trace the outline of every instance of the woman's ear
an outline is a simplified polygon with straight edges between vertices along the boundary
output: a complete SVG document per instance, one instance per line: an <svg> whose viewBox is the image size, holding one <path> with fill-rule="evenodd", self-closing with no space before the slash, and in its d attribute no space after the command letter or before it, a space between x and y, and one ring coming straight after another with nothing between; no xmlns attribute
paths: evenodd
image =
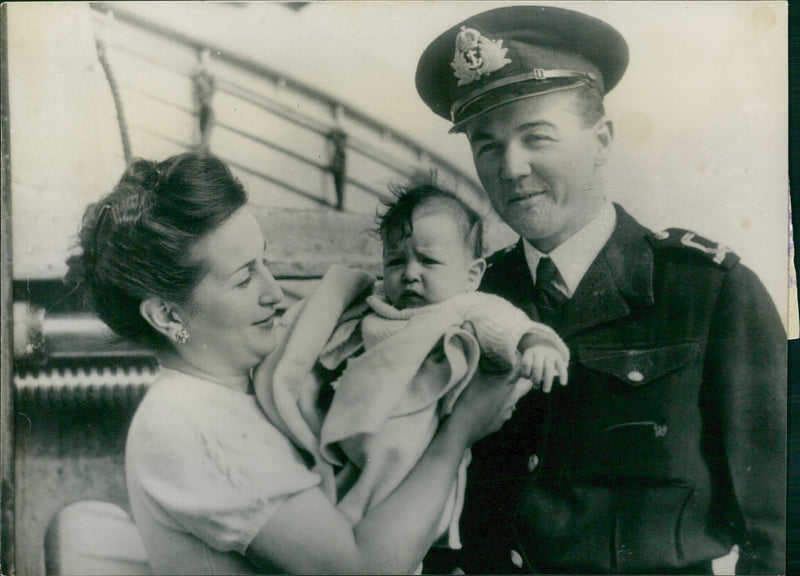
<svg viewBox="0 0 800 576"><path fill-rule="evenodd" d="M467 271L467 279L468 287L467 292L475 291L479 286L487 266L486 260L483 258L479 258L471 262Z"/></svg>
<svg viewBox="0 0 800 576"><path fill-rule="evenodd" d="M139 309L142 316L154 329L168 338L173 339L176 333L185 328L183 323L178 314L173 311L171 305L159 298L150 298L141 302Z"/></svg>
<svg viewBox="0 0 800 576"><path fill-rule="evenodd" d="M594 128L595 140L596 138L595 166L599 167L605 165L608 160L608 155L613 139L614 128L613 123L609 118L604 116L597 123Z"/></svg>

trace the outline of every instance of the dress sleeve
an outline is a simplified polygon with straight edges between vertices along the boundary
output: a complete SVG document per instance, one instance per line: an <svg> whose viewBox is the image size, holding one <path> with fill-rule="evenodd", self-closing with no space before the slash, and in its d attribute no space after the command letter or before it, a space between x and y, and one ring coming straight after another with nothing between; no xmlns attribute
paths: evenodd
<svg viewBox="0 0 800 576"><path fill-rule="evenodd" d="M506 300L496 295L478 292L460 295L455 298L465 322L469 322L474 329L483 354L502 366L513 366L517 353L518 345L524 334L531 334L537 343L549 344L556 348L568 362L569 351L566 345L553 329L544 324L532 321L524 312Z"/></svg>
<svg viewBox="0 0 800 576"><path fill-rule="evenodd" d="M226 413L226 405L219 404L211 411L197 413L195 403L190 402L191 411L173 404L151 406L138 421L134 441L129 441L129 467L133 468L156 518L169 527L192 534L216 550L244 553L254 537L288 496L315 487L320 478L308 470L296 450L264 417L253 400L249 406Z"/></svg>
<svg viewBox="0 0 800 576"><path fill-rule="evenodd" d="M706 419L719 431L716 439L725 455L724 465L730 481L727 510L736 529L740 550L736 574L783 573L785 557L785 492L787 339L783 327L770 297L754 274L743 266L738 266L729 273L722 287L710 330L705 371L709 384L705 392Z"/></svg>

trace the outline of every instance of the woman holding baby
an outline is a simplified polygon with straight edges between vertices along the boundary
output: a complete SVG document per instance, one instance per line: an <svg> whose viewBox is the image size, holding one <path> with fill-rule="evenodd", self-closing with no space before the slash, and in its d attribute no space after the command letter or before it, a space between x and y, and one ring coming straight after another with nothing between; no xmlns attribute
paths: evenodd
<svg viewBox="0 0 800 576"><path fill-rule="evenodd" d="M289 327L300 312L292 310L280 318L276 306L284 295L266 266L264 237L254 216L246 209L247 194L222 161L210 155L186 153L158 163L135 159L112 192L86 210L80 235L81 253L71 257L69 277L83 287L97 315L119 335L157 349L161 372L138 409L130 429L126 451L126 466L132 509L155 574L309 573L405 573L414 571L437 535L437 526L465 451L476 441L500 428L524 388L498 384L499 377L475 377L437 428L424 454L397 488L353 525L339 512L323 488L309 456L266 419L253 390L253 370L283 348Z"/></svg>

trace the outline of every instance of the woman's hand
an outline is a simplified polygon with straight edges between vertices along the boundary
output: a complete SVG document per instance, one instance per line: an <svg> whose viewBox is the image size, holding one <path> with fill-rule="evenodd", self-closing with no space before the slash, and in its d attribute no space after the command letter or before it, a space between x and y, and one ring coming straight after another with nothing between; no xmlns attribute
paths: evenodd
<svg viewBox="0 0 800 576"><path fill-rule="evenodd" d="M449 496L465 449L483 437L498 430L510 418L517 400L532 388L531 381L518 378L518 372L497 375L478 372L456 402L451 415L446 418L420 460L399 487L352 527L318 489L307 490L287 498L256 536L247 551L248 558L259 568L306 574L319 573L388 573L393 574L413 572L438 534L436 529Z"/></svg>
<svg viewBox="0 0 800 576"><path fill-rule="evenodd" d="M518 378L518 373L495 375L478 372L457 400L452 413L444 421L420 460L399 487L352 527L318 489L307 490L287 498L256 536L247 552L248 558L259 568L302 574L323 573L386 573L393 574L413 572L437 536L437 528L465 450L481 438L497 430L510 418L516 401L532 388L531 381Z"/></svg>
<svg viewBox="0 0 800 576"><path fill-rule="evenodd" d="M531 380L519 377L519 368L509 373L501 374L489 374L478 371L457 401L450 416L445 420L444 425L448 430L452 429L456 434L462 434L467 448L482 438L499 430L511 416L518 400L532 389Z"/></svg>

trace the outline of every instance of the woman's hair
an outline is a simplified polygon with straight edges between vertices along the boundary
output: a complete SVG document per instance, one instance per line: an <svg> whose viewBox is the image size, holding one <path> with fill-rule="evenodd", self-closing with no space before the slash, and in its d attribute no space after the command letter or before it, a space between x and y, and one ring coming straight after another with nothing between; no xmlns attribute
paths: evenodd
<svg viewBox="0 0 800 576"><path fill-rule="evenodd" d="M399 241L413 233L412 216L417 208L424 206L449 215L454 218L462 234L464 244L476 259L481 257L483 252L483 228L480 216L462 200L452 192L434 183L424 182L407 185L391 185L390 190L393 194L393 198L381 201L387 211L377 216L377 231L385 244Z"/></svg>
<svg viewBox="0 0 800 576"><path fill-rule="evenodd" d="M140 315L140 303L151 296L182 305L190 302L192 293L204 274L204 263L190 261L190 252L199 241L217 228L248 201L246 192L225 163L213 155L202 153L184 153L157 163L141 159L133 160L112 192L87 208L84 214L78 240L82 252L67 259L69 269L65 281L83 290L88 302L103 322L125 339L160 348L167 340Z"/></svg>

